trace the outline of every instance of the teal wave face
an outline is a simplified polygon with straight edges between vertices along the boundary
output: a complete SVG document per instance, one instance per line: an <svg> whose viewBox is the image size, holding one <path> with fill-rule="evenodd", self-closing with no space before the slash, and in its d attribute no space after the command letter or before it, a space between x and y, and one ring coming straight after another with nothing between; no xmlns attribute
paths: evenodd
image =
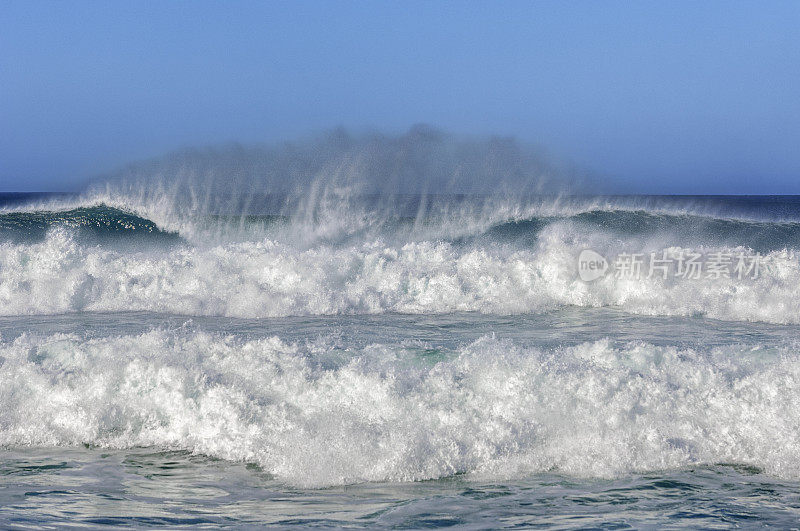
<svg viewBox="0 0 800 531"><path fill-rule="evenodd" d="M152 221L121 210L103 205L82 207L61 211L39 211L9 212L0 214L0 240L20 242L30 242L44 239L48 231L56 227L64 227L77 230L82 236L99 240L130 239L158 241L179 241L179 236L174 233L162 230Z"/></svg>
<svg viewBox="0 0 800 531"><path fill-rule="evenodd" d="M784 249L800 249L800 223L793 221L762 221L735 219L684 214L683 215L661 214L642 211L604 211L586 213L576 216L577 221L598 226L622 239L633 238L646 238L660 240L663 244L682 247L696 245L737 247L742 246L763 253Z"/></svg>
<svg viewBox="0 0 800 531"><path fill-rule="evenodd" d="M759 252L766 252L784 249L800 249L800 221L756 221L684 214L667 214L633 210L594 210L567 216L550 216L508 221L493 225L483 234L474 237L529 246L535 245L541 231L549 225L558 222L568 223L593 231L603 231L616 238L627 241L658 240L662 245L683 247L700 245L719 246L743 246Z"/></svg>

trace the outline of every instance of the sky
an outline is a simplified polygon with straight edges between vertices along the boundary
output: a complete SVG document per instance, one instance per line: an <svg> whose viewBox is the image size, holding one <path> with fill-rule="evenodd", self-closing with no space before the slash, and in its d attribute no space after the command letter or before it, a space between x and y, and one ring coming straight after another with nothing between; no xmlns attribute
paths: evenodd
<svg viewBox="0 0 800 531"><path fill-rule="evenodd" d="M426 123L458 135L507 135L544 147L552 157L584 171L609 191L639 193L800 194L800 2L681 1L659 2L512 2L193 1L63 2L0 0L0 191L73 190L87 179L110 172L131 161L153 157L179 148L232 142L252 143L291 140L339 127L402 133L415 123Z"/></svg>

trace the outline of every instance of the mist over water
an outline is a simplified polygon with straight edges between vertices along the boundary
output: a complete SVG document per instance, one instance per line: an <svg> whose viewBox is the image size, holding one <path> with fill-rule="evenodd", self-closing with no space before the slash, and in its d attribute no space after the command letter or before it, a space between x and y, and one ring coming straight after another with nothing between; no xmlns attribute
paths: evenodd
<svg viewBox="0 0 800 531"><path fill-rule="evenodd" d="M551 161L537 148L521 145L512 138L496 137L481 139L459 138L424 125L417 125L401 136L375 133L354 135L341 128L309 139L264 146L233 145L200 149L185 149L151 161L133 164L113 176L101 179L89 187L88 195L102 201L137 207L164 218L163 223L186 230L181 224L192 218L208 226L210 216L218 229L234 230L266 216L287 220L304 228L301 232L325 230L325 225L350 224L363 227L447 219L452 209L469 209L473 215L480 215L509 197L518 208L520 199L544 194L555 197L573 188L574 177Z"/></svg>

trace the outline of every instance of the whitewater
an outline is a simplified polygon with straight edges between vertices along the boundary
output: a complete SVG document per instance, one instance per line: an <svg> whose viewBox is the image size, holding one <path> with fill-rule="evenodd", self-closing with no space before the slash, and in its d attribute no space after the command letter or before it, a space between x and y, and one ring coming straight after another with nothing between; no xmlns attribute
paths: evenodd
<svg viewBox="0 0 800 531"><path fill-rule="evenodd" d="M312 221L275 215L221 220L217 217L168 223L143 217L146 213L111 200L93 199L81 206L69 206L57 211L0 211L0 227L7 237L0 244L0 315L48 314L78 311L111 312L127 310L244 318L342 314L479 312L489 314L539 313L565 307L612 307L647 315L701 315L717 319L798 324L800 304L795 292L800 280L796 250L800 245L800 221L772 221L713 217L678 211L645 211L626 204L598 207L593 201L570 200L564 205L472 205L466 198L450 210L431 212L429 218L370 219L370 213L351 210L325 212L325 219ZM577 256L586 248L610 257L624 253L679 252L726 253L759 252L767 265L756 278L701 278L682 281L658 276L633 280L609 275L593 283L582 282L577 273Z"/></svg>
<svg viewBox="0 0 800 531"><path fill-rule="evenodd" d="M796 197L705 197L604 195L542 185L548 168L504 140L460 144L420 129L400 138L355 140L334 136L311 146L194 152L140 165L76 194L0 194L0 477L3 526L44 524L69 516L84 525L287 525L411 527L462 524L481 528L545 523L560 525L745 525L754 518L782 527L797 521L800 475L800 359L797 326L800 322L800 199ZM582 279L579 256L588 249L605 268L596 278ZM641 257L641 271L625 270L622 258ZM696 256L697 275L688 274L686 257Z"/></svg>

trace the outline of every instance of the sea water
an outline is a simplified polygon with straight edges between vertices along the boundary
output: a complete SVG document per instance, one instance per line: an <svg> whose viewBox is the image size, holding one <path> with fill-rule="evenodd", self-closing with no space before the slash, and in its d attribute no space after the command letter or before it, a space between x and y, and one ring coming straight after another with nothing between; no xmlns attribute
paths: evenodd
<svg viewBox="0 0 800 531"><path fill-rule="evenodd" d="M793 197L507 197L459 196L347 197L345 209L319 202L310 210L283 198L265 198L226 209L175 209L176 202L104 191L74 196L3 196L0 214L0 526L47 526L68 522L86 525L247 526L257 524L372 527L629 526L797 526L800 519L800 264L800 199ZM581 279L579 255L587 249L604 259L607 271L590 281ZM691 255L704 267L696 277L685 270ZM669 260L668 269L649 268L655 259ZM721 259L726 271L712 272Z"/></svg>

